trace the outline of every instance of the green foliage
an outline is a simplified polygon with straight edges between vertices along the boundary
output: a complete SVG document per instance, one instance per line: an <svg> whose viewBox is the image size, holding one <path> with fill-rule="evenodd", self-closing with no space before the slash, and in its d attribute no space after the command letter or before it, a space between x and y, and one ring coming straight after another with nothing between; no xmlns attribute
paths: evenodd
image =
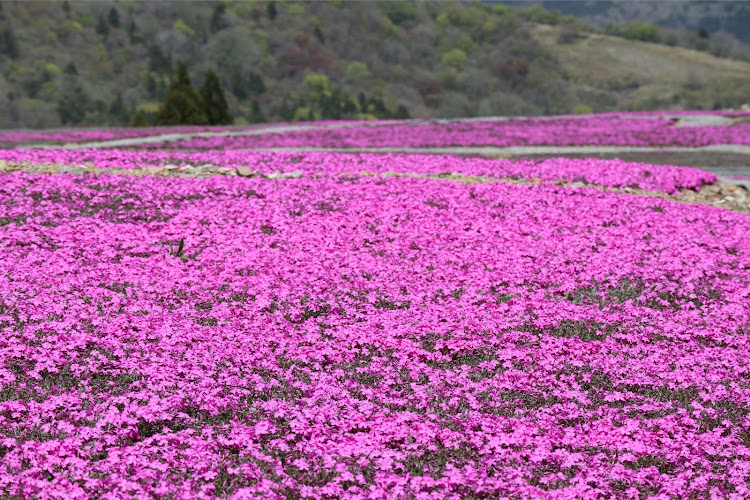
<svg viewBox="0 0 750 500"><path fill-rule="evenodd" d="M291 120L292 122L305 121L313 121L317 119L315 115L312 110L307 107L301 106L303 107L298 107L295 111L293 116Z"/></svg>
<svg viewBox="0 0 750 500"><path fill-rule="evenodd" d="M542 24L555 25L570 22L575 22L576 18L573 16L565 16L556 10L548 10L539 5L533 5L525 10L524 14L529 21Z"/></svg>
<svg viewBox="0 0 750 500"><path fill-rule="evenodd" d="M66 20L63 24L60 29L60 34L64 36L75 34L79 34L83 33L84 28L79 22L71 20Z"/></svg>
<svg viewBox="0 0 750 500"><path fill-rule="evenodd" d="M239 69L235 69L230 76L230 86L232 93L240 99L244 99L250 96L262 94L266 92L266 88L261 76L251 71L246 77Z"/></svg>
<svg viewBox="0 0 750 500"><path fill-rule="evenodd" d="M178 19L173 23L173 28L181 32L190 37L195 36L195 30L186 24L180 19Z"/></svg>
<svg viewBox="0 0 750 500"><path fill-rule="evenodd" d="M632 40L636 40L646 42L658 43L660 39L659 32L659 27L648 23L630 23L622 26L622 36L627 39Z"/></svg>
<svg viewBox="0 0 750 500"><path fill-rule="evenodd" d="M516 15L516 11L514 7L505 5L497 5L493 7L492 12L497 15L501 16L505 16L512 17Z"/></svg>
<svg viewBox="0 0 750 500"><path fill-rule="evenodd" d="M321 44L325 44L325 37L323 33L320 28L320 26L316 24L313 29L313 33L316 38Z"/></svg>
<svg viewBox="0 0 750 500"><path fill-rule="evenodd" d="M182 88L192 88L192 84L191 81L186 64L182 61L179 61L177 66L176 73L176 79L171 88L171 90L174 90Z"/></svg>
<svg viewBox="0 0 750 500"><path fill-rule="evenodd" d="M462 50L466 53L472 52L478 48L477 44L474 42L470 36L466 34L462 34L459 38L457 44L458 48Z"/></svg>
<svg viewBox="0 0 750 500"><path fill-rule="evenodd" d="M460 28L468 28L474 26L474 18L471 11L469 9L457 4L451 4L442 10L437 17L437 23L443 27L452 26Z"/></svg>
<svg viewBox="0 0 750 500"><path fill-rule="evenodd" d="M159 46L153 43L148 50L148 71L163 74L171 72L172 64L171 55L165 55Z"/></svg>
<svg viewBox="0 0 750 500"><path fill-rule="evenodd" d="M394 0L387 0L378 2L378 6L390 21L397 25L401 25L414 20L416 17L416 4L413 2Z"/></svg>
<svg viewBox="0 0 750 500"><path fill-rule="evenodd" d="M591 114L592 112L592 108L586 105L580 104L574 107L572 111L575 114Z"/></svg>
<svg viewBox="0 0 750 500"><path fill-rule="evenodd" d="M107 17L108 23L111 27L116 28L120 28L120 18L118 10L113 6L110 10Z"/></svg>
<svg viewBox="0 0 750 500"><path fill-rule="evenodd" d="M451 67L458 70L462 69L464 66L466 61L467 55L463 50L459 49L453 49L442 56L441 63L445 66Z"/></svg>
<svg viewBox="0 0 750 500"><path fill-rule="evenodd" d="M189 125L201 125L210 123L201 97L192 86L186 65L181 60L177 67L177 77L175 81L156 115L155 125L160 126Z"/></svg>
<svg viewBox="0 0 750 500"><path fill-rule="evenodd" d="M250 123L262 123L267 121L266 117L261 110L257 100L253 100L251 106Z"/></svg>
<svg viewBox="0 0 750 500"><path fill-rule="evenodd" d="M0 54L6 54L9 58L14 60L18 58L20 54L19 47L16 37L13 31L9 26L0 33Z"/></svg>
<svg viewBox="0 0 750 500"><path fill-rule="evenodd" d="M329 79L326 75L320 74L307 74L304 79L304 83L310 88L310 98L315 101L319 101L322 96L326 95L330 95L329 84Z"/></svg>
<svg viewBox="0 0 750 500"><path fill-rule="evenodd" d="M208 71L204 84L200 90L200 94L203 102L204 110L208 118L209 125L224 125L233 123L233 118L229 111L228 105L225 99L223 90L220 85L217 75L212 71Z"/></svg>
<svg viewBox="0 0 750 500"><path fill-rule="evenodd" d="M97 20L96 29L96 33L105 37L106 38L110 32L110 28L106 21L104 17L100 15Z"/></svg>
<svg viewBox="0 0 750 500"><path fill-rule="evenodd" d="M116 118L121 124L128 123L128 114L122 99L122 97L119 93L111 103L108 110L109 115Z"/></svg>
<svg viewBox="0 0 750 500"><path fill-rule="evenodd" d="M77 76L70 75L66 75L60 79L57 88L58 97L57 100L57 112L63 125L75 125L81 123L86 115L86 110L90 103L87 95Z"/></svg>
<svg viewBox="0 0 750 500"><path fill-rule="evenodd" d="M185 254L184 242L184 238L181 238L178 245L175 250L170 243L169 248L169 255L178 257L185 262L189 257Z"/></svg>
<svg viewBox="0 0 750 500"><path fill-rule="evenodd" d="M272 1L268 3L266 11L267 13L268 18L272 21L276 19L278 11L276 5L274 1Z"/></svg>
<svg viewBox="0 0 750 500"><path fill-rule="evenodd" d="M292 15L298 16L302 16L305 14L305 10L304 6L300 3L285 3L284 5L288 13Z"/></svg>
<svg viewBox="0 0 750 500"><path fill-rule="evenodd" d="M360 82L370 77L371 75L368 66L364 63L360 61L353 61L347 65L346 72L346 76L347 80L354 82Z"/></svg>
<svg viewBox="0 0 750 500"><path fill-rule="evenodd" d="M143 112L139 110L133 116L128 126L135 127L145 127L150 126L146 119Z"/></svg>
<svg viewBox="0 0 750 500"><path fill-rule="evenodd" d="M222 17L226 10L226 5L224 2L220 2L214 5L209 25L210 32L214 33L224 28L225 26L224 22L222 21ZM240 5L245 5L241 3Z"/></svg>
<svg viewBox="0 0 750 500"><path fill-rule="evenodd" d="M62 71L60 67L53 63L47 63L45 66L45 72L49 77L53 77L62 74Z"/></svg>

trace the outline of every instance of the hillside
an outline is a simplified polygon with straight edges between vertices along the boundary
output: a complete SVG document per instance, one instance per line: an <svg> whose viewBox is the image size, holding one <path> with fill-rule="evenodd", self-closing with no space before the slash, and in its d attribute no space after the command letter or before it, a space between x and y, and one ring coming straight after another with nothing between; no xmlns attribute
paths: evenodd
<svg viewBox="0 0 750 500"><path fill-rule="evenodd" d="M592 110L735 107L750 101L750 65L680 49L600 36L581 21L554 27L536 24L529 9L474 2L308 2L141 2L126 0L94 2L0 2L0 128L51 128L63 126L127 125L138 110L151 121L170 85L177 60L187 61L194 86L200 87L209 69L217 73L237 123L330 119L559 114ZM679 61L682 69L677 79L664 70L666 62ZM721 84L708 90L702 75L713 75L722 74ZM599 51L598 40L606 40L607 52ZM639 59L637 71L631 59Z"/></svg>
<svg viewBox="0 0 750 500"><path fill-rule="evenodd" d="M594 33L580 33L575 41L564 44L558 43L564 28L537 24L529 28L535 40L554 57L571 85L575 87L579 98L595 109L609 106L621 109L667 109L677 106L696 109L708 106L714 108L732 107L737 102L747 98L750 62L719 58L703 52L683 48L636 41Z"/></svg>
<svg viewBox="0 0 750 500"><path fill-rule="evenodd" d="M750 43L750 3L743 1L672 0L663 2L651 1L632 1L624 2L597 0L550 0L538 2L550 9L556 9L563 13L576 16L591 24L602 27L612 23L627 23L647 20L658 25L678 31L689 30L693 31L703 28L710 34L727 33L745 42ZM533 2L514 2L522 5Z"/></svg>

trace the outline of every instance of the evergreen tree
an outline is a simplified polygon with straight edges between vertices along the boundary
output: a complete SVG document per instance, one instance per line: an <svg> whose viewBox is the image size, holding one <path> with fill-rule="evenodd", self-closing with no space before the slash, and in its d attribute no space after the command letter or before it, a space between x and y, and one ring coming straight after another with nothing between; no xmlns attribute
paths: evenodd
<svg viewBox="0 0 750 500"><path fill-rule="evenodd" d="M230 76L230 87L233 94L240 100L245 99L248 95L247 88L247 84L244 77L242 73L239 69L235 69Z"/></svg>
<svg viewBox="0 0 750 500"><path fill-rule="evenodd" d="M262 94L266 92L266 88L261 76L253 72L251 72L249 76L248 87L251 93L256 94Z"/></svg>
<svg viewBox="0 0 750 500"><path fill-rule="evenodd" d="M253 123L262 123L268 120L262 112L258 103L256 99L252 101L251 109L250 122Z"/></svg>
<svg viewBox="0 0 750 500"><path fill-rule="evenodd" d="M162 74L171 72L172 64L171 55L164 55L161 49L158 45L151 45L148 50L148 69L150 71Z"/></svg>
<svg viewBox="0 0 750 500"><path fill-rule="evenodd" d="M64 73L68 75L78 75L78 72L76 67L74 63L71 60L66 66L64 70Z"/></svg>
<svg viewBox="0 0 750 500"><path fill-rule="evenodd" d="M159 126L182 125L203 125L209 123L201 97L192 86L185 62L179 61L177 68L177 76L157 113L155 125Z"/></svg>
<svg viewBox="0 0 750 500"><path fill-rule="evenodd" d="M221 125L232 124L234 120L232 116L229 112L228 105L225 99L224 92L220 85L219 79L213 71L208 71L204 84L199 91L202 98L205 113L207 115L209 124L214 125Z"/></svg>
<svg viewBox="0 0 750 500"><path fill-rule="evenodd" d="M128 114L123 102L120 94L118 94L112 102L109 108L109 112L110 118L119 123L126 123L128 119Z"/></svg>
<svg viewBox="0 0 750 500"><path fill-rule="evenodd" d="M64 0L62 4L62 7L65 13L67 19L70 19L71 8L68 0Z"/></svg>
<svg viewBox="0 0 750 500"><path fill-rule="evenodd" d="M224 23L222 20L222 16L226 10L226 5L222 2L215 5L213 9L209 27L212 34L224 28Z"/></svg>
<svg viewBox="0 0 750 500"><path fill-rule="evenodd" d="M100 15L98 18L96 28L96 33L105 37L106 38L109 34L110 29L108 25L103 16Z"/></svg>
<svg viewBox="0 0 750 500"><path fill-rule="evenodd" d="M142 111L139 110L138 112L134 114L131 120L129 125L132 127L145 127L149 125Z"/></svg>
<svg viewBox="0 0 750 500"><path fill-rule="evenodd" d="M352 115L356 113L357 111L357 105L353 98L347 98L344 102L342 106L342 110L343 114L348 115Z"/></svg>
<svg viewBox="0 0 750 500"><path fill-rule="evenodd" d="M58 92L57 109L58 114L63 125L70 124L74 125L82 122L85 117L87 109L89 105L89 99L79 81L77 76L71 75L65 75L58 83L57 88Z"/></svg>
<svg viewBox="0 0 750 500"><path fill-rule="evenodd" d="M111 27L115 28L119 28L120 26L120 19L118 10L114 7L112 7L109 12L108 15L108 22Z"/></svg>
<svg viewBox="0 0 750 500"><path fill-rule="evenodd" d="M14 59L18 58L20 54L18 45L17 40L14 33L10 28L6 28L0 35L0 52L8 56L9 58Z"/></svg>
<svg viewBox="0 0 750 500"><path fill-rule="evenodd" d="M267 7L267 14L270 20L273 21L277 16L277 9L274 1L270 1Z"/></svg>
<svg viewBox="0 0 750 500"><path fill-rule="evenodd" d="M127 31L131 44L136 42L136 36L137 26L134 20L131 19L127 27Z"/></svg>
<svg viewBox="0 0 750 500"><path fill-rule="evenodd" d="M410 115L408 111L405 106L401 105L399 105L394 115L394 118L399 119L409 119Z"/></svg>
<svg viewBox="0 0 750 500"><path fill-rule="evenodd" d="M318 25L315 25L313 32L315 36L321 44L325 44L325 38L323 34Z"/></svg>

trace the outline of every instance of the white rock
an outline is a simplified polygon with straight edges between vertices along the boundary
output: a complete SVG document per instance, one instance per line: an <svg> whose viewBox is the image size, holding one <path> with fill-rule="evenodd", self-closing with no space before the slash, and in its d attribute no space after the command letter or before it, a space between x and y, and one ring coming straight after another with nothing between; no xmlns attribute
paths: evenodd
<svg viewBox="0 0 750 500"><path fill-rule="evenodd" d="M242 177L250 177L254 174L253 173L248 167L244 166L236 166L236 174Z"/></svg>

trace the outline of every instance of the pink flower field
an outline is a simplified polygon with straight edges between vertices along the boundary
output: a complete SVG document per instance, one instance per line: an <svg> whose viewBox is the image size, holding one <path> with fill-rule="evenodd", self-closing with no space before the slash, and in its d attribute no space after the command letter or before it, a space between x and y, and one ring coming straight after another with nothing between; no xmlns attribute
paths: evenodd
<svg viewBox="0 0 750 500"><path fill-rule="evenodd" d="M121 167L172 162L249 165L258 172L302 171L302 177L289 179L0 173L0 498L328 498L561 498L749 498L750 489L750 217L724 209L582 187L490 183L469 185L438 179L357 175L360 171L532 176L614 186L633 182L650 190L672 192L716 180L700 170L592 160L518 162L438 157L271 153L213 152L51 151L0 151L5 161L89 162Z"/></svg>
<svg viewBox="0 0 750 500"><path fill-rule="evenodd" d="M147 145L152 148L205 149L209 150L224 149L314 147L341 148L480 146L508 147L513 146L571 146L582 145L605 146L669 146L692 147L726 144L750 144L750 123L744 122L723 126L674 127L675 120L633 116L627 117L593 115L587 118L571 117L517 119L505 121L480 121L448 123L412 123L387 125L308 129L275 133L271 130L262 135L202 137Z"/></svg>
<svg viewBox="0 0 750 500"><path fill-rule="evenodd" d="M380 174L388 173L432 175L456 173L461 175L497 178L537 178L547 181L581 182L608 187L629 187L675 194L681 189L696 189L716 181L716 175L694 168L654 165L616 160L555 158L546 160L493 160L481 158L464 158L450 155L346 154L323 152L300 153L288 152L258 152L239 150L201 152L110 150L60 150L54 149L0 150L0 161L64 164L86 164L101 168L130 168L156 167L168 164L183 166L214 165L231 168L246 166L260 174L298 172L308 175L331 175L364 172Z"/></svg>

